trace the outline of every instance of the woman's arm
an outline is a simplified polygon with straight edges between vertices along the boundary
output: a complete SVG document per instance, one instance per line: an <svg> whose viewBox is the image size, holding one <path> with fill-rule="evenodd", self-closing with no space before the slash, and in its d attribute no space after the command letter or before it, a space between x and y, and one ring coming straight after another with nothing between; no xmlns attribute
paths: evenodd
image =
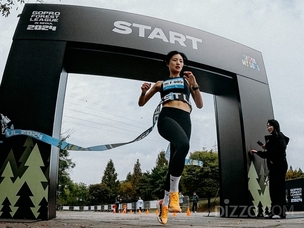
<svg viewBox="0 0 304 228"><path fill-rule="evenodd" d="M192 97L198 109L203 107L203 100L200 92L198 82L197 84L195 76L192 73L191 71L185 71L184 74L185 75L184 77L187 81L189 85Z"/></svg>
<svg viewBox="0 0 304 228"><path fill-rule="evenodd" d="M143 86L142 84L141 89L142 91L138 101L138 105L140 106L144 106L150 99L150 98L154 96L154 94L158 92L160 89L162 81L158 81L151 87L151 83L143 83Z"/></svg>
<svg viewBox="0 0 304 228"><path fill-rule="evenodd" d="M263 158L267 158L268 157L268 153L267 150L262 151L258 151L258 150L253 149L249 151L251 152L249 153L254 154L255 153L256 154L260 157ZM261 147L265 149L265 145L261 146Z"/></svg>
<svg viewBox="0 0 304 228"><path fill-rule="evenodd" d="M193 87L196 88L194 87L199 87L197 86L199 85L191 87L191 94L195 103L197 107L198 108L202 108L203 106L203 101L199 88L195 90L193 90Z"/></svg>

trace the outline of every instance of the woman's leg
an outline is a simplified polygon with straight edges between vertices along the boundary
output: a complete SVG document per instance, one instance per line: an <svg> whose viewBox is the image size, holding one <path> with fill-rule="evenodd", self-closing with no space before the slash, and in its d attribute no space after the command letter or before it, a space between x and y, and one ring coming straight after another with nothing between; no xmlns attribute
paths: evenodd
<svg viewBox="0 0 304 228"><path fill-rule="evenodd" d="M166 192L170 191L170 208L174 211L180 211L178 196L178 187L181 175L184 168L185 159L188 153L189 149L189 142L191 131L191 126L190 117L189 113L173 108L164 108L159 117L158 124L158 128L160 135L170 142L170 156L168 173L166 179L165 188ZM163 203L167 203L166 196Z"/></svg>
<svg viewBox="0 0 304 228"><path fill-rule="evenodd" d="M272 203L272 212L274 215L278 215L281 217L285 217L286 194L285 189L285 177L287 169L287 163L286 163L272 169L271 174L269 178L270 190L270 195Z"/></svg>
<svg viewBox="0 0 304 228"><path fill-rule="evenodd" d="M191 127L190 114L184 111L178 109L172 108L163 108L163 109L159 117L158 124L158 130L161 136L170 142L171 149L170 153L169 168L169 173L173 176L177 177L180 176L184 168L185 159L188 153L189 149L189 143L191 132Z"/></svg>

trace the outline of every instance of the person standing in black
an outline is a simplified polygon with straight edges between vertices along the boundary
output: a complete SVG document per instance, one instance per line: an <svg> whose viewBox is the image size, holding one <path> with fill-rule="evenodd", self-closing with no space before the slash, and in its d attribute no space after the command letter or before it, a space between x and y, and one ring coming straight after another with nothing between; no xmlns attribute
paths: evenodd
<svg viewBox="0 0 304 228"><path fill-rule="evenodd" d="M264 217L269 218L275 218L273 219L285 218L286 201L285 190L285 177L288 167L286 156L286 150L289 138L284 135L280 130L280 126L277 120L271 119L267 123L267 128L270 135L265 136L265 144L261 143L261 147L265 150L263 151L259 151L252 149L251 154L255 153L262 158L266 158L269 172L269 190L271 201L271 212Z"/></svg>
<svg viewBox="0 0 304 228"><path fill-rule="evenodd" d="M115 198L115 203L116 209L115 207L115 212L118 213L119 209L119 203L120 205L122 198L121 200L120 195L116 195L118 196Z"/></svg>
<svg viewBox="0 0 304 228"><path fill-rule="evenodd" d="M197 196L196 192L193 193L193 199L192 197L193 202L192 209L193 213L196 213L197 209L197 205L199 200L198 194Z"/></svg>

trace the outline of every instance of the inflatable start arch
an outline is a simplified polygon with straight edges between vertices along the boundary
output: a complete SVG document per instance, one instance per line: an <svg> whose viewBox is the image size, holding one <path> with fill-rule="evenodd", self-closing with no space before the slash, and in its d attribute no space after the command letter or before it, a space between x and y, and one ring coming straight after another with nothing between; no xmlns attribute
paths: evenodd
<svg viewBox="0 0 304 228"><path fill-rule="evenodd" d="M270 92L261 52L232 41L197 29L158 19L129 13L103 9L65 5L39 4L26 4L16 29L0 88L0 113L10 118L16 127L41 132L59 139L60 135L64 96L68 73L76 73L127 78L154 82L168 74L161 61L169 51L178 50L185 53L190 60L188 68L196 75L201 91L214 95L220 171L220 200L221 217L253 217L264 211L270 201L265 186L261 184L264 177L260 172L264 163L257 159L253 161L248 157L248 150L256 145L256 141L263 135L266 121L273 116ZM0 218L50 219L56 217L56 197L59 149L44 143L32 137L20 136L5 138L2 134L0 146ZM155 69L163 69L156 72Z"/></svg>

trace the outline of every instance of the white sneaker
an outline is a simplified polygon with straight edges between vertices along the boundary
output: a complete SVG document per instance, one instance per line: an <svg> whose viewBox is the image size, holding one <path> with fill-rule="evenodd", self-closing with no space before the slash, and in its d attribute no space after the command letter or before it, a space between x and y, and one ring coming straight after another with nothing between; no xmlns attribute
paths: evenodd
<svg viewBox="0 0 304 228"><path fill-rule="evenodd" d="M275 219L280 219L282 218L278 215L273 215L272 218Z"/></svg>

